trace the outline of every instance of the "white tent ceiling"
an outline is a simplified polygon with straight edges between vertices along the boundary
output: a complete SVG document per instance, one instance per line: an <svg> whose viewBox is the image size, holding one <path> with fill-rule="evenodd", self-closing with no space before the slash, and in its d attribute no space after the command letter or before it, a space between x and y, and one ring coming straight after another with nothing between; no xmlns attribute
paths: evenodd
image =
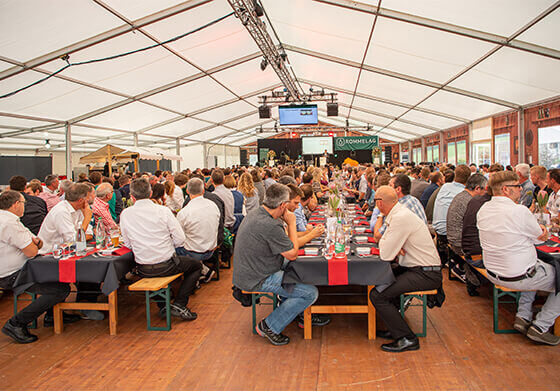
<svg viewBox="0 0 560 391"><path fill-rule="evenodd" d="M203 141L238 146L275 134L272 128L277 117L275 109L271 120L258 119L258 96L283 87L272 66L260 71L262 53L238 18L230 16L164 46L161 42L199 28L233 12L227 0L169 0L147 1L123 0L51 0L43 3L32 0L5 0L0 2L0 96L44 78L67 64L60 57L69 52L71 64L117 55L153 45L157 47L105 61L73 66L17 94L0 99L0 149L41 149L48 138L55 150L65 149L64 124L71 124L73 151L92 151L113 140L120 145L132 146L137 136L139 145L173 149L178 137L182 146ZM370 126L371 132L398 143L560 95L560 33L560 0L471 0L432 0L420 1L398 0L261 0L286 54L297 81L305 92L311 86L338 93L339 117L327 117L322 103L318 104L320 121L337 126ZM266 128L262 134L254 131L261 125Z"/></svg>

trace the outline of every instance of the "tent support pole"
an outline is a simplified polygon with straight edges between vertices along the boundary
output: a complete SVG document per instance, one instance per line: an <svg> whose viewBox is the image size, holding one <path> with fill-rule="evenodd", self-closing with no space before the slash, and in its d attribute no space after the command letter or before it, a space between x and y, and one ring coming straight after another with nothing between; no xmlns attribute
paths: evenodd
<svg viewBox="0 0 560 391"><path fill-rule="evenodd" d="M180 139L176 138L176 153L178 156L182 156L181 155ZM181 161L179 160L177 160L177 172L181 172Z"/></svg>
<svg viewBox="0 0 560 391"><path fill-rule="evenodd" d="M66 147L65 151L66 153L65 157L66 167L66 173L67 179L72 180L73 180L72 173L72 150L71 129L71 125L68 123L66 123L65 128L65 139Z"/></svg>
<svg viewBox="0 0 560 391"><path fill-rule="evenodd" d="M522 108L517 111L518 119L518 141L517 139L518 145L518 163L525 163L525 145L524 124L525 120L524 115L524 109Z"/></svg>
<svg viewBox="0 0 560 391"><path fill-rule="evenodd" d="M108 152L107 157L108 169L109 177L113 176L112 175L112 167L111 150L111 145L108 145Z"/></svg>

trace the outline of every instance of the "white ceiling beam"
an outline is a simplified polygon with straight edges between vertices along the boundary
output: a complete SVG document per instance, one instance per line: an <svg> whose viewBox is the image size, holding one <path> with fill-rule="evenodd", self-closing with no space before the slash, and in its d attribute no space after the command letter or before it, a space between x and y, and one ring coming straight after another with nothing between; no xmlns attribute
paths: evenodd
<svg viewBox="0 0 560 391"><path fill-rule="evenodd" d="M16 66L8 69L0 73L0 81L20 73L64 56L98 44L132 31L189 10L212 1L210 0L189 0L180 4L144 17L97 35L41 56L23 63L23 66Z"/></svg>
<svg viewBox="0 0 560 391"><path fill-rule="evenodd" d="M366 13L376 15L390 19L413 24L454 34L520 50L556 59L560 59L560 51L553 49L506 37L494 34L435 20L380 7L351 0L313 0L321 3L328 4ZM560 1L557 1L543 12L539 20L550 14L560 7Z"/></svg>
<svg viewBox="0 0 560 391"><path fill-rule="evenodd" d="M506 101L470 91L448 86L435 82L396 72L368 65L363 65L363 69L370 72L422 85L436 89L445 91L476 99L507 107L518 110L520 105L516 103ZM284 48L293 52L317 58L331 62L356 68L360 68L360 63L334 56L290 45L284 44Z"/></svg>
<svg viewBox="0 0 560 391"><path fill-rule="evenodd" d="M414 107L414 105L409 104L380 97L370 95L358 92L356 92L356 97L396 106L404 108L411 109L436 116L449 119L467 124L471 120L464 118L455 116L450 114L428 109L418 107ZM300 77L299 81L311 85L320 87L348 95L352 95L352 91L323 83L312 81L308 79L301 79Z"/></svg>

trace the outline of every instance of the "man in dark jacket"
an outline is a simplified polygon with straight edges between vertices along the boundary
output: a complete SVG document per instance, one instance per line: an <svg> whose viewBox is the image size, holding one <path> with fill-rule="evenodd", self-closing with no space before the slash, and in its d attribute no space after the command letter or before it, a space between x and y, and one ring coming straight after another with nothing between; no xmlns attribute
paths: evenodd
<svg viewBox="0 0 560 391"><path fill-rule="evenodd" d="M26 194L25 189L27 182L26 178L22 176L12 176L9 182L10 190L21 192L23 194L25 201L25 211L20 220L24 226L30 230L34 235L38 234L40 227L48 212L47 206L45 201L38 197Z"/></svg>

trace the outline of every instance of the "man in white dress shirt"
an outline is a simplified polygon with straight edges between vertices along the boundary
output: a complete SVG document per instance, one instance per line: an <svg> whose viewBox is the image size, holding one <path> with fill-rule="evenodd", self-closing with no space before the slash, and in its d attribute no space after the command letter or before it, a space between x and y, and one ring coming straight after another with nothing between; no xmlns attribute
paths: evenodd
<svg viewBox="0 0 560 391"><path fill-rule="evenodd" d="M387 228L379 242L380 258L385 261L392 261L398 256L398 267L393 269L396 278L395 282L381 292L376 289L371 290L370 299L380 317L387 326L388 330L378 332L379 337L395 339L392 343L383 344L381 349L390 352L400 352L408 350L416 350L420 347L418 339L401 315L395 303L402 293L438 289L442 284L441 262L427 226L418 216L405 206L399 203L396 191L388 186L380 186L375 195L376 205L382 214L386 216Z"/></svg>
<svg viewBox="0 0 560 391"><path fill-rule="evenodd" d="M224 203L225 211L225 219L224 226L231 230L236 221L234 214L234 203L235 203L233 195L230 189L226 188L223 184L224 180L224 172L220 169L215 169L211 176L212 181L215 187L213 193L221 198Z"/></svg>
<svg viewBox="0 0 560 391"><path fill-rule="evenodd" d="M186 240L185 245L186 255L202 262L206 261L211 258L217 246L217 237L220 221L221 214L217 204L208 199L204 198L204 182L198 178L191 178L187 184L187 192L190 198L190 202L177 214L177 218L185 234ZM203 270L204 282L209 282L215 273L203 264Z"/></svg>
<svg viewBox="0 0 560 391"><path fill-rule="evenodd" d="M560 338L548 331L560 314L560 294L555 294L555 267L538 259L535 244L546 240L548 236L546 228L539 225L529 209L518 203L522 190L515 173L507 171L492 174L489 183L493 194L492 199L482 206L477 215L477 224L483 255L483 261L488 273L488 279L495 284L521 291L514 327L518 331L534 341L555 346L560 343ZM533 321L533 310L532 305L538 290L550 292L545 303Z"/></svg>
<svg viewBox="0 0 560 391"><path fill-rule="evenodd" d="M0 264L0 288L11 289L21 270L28 258L33 258L44 243L40 239L32 234L18 219L24 214L25 200L21 193L8 190L0 194L0 253L2 257ZM38 337L30 333L27 327L29 323L33 321L46 311L51 310L50 319L46 315L44 322L46 326L53 323L52 312L52 307L59 302L63 302L70 292L69 284L53 282L49 283L35 284L25 290L28 292L37 293L39 297L7 321L1 331L19 343L30 343L36 341Z"/></svg>
<svg viewBox="0 0 560 391"><path fill-rule="evenodd" d="M189 296L193 294L202 269L200 262L185 256L177 256L175 248L184 246L186 238L180 224L168 208L154 203L150 200L151 190L149 182L143 179L135 179L130 186L130 192L135 204L122 212L120 221L122 238L126 246L132 249L139 274L144 277L168 276L184 272L184 278L171 306L171 315L186 320L193 320L198 316L187 307ZM165 311L163 306L160 311Z"/></svg>

